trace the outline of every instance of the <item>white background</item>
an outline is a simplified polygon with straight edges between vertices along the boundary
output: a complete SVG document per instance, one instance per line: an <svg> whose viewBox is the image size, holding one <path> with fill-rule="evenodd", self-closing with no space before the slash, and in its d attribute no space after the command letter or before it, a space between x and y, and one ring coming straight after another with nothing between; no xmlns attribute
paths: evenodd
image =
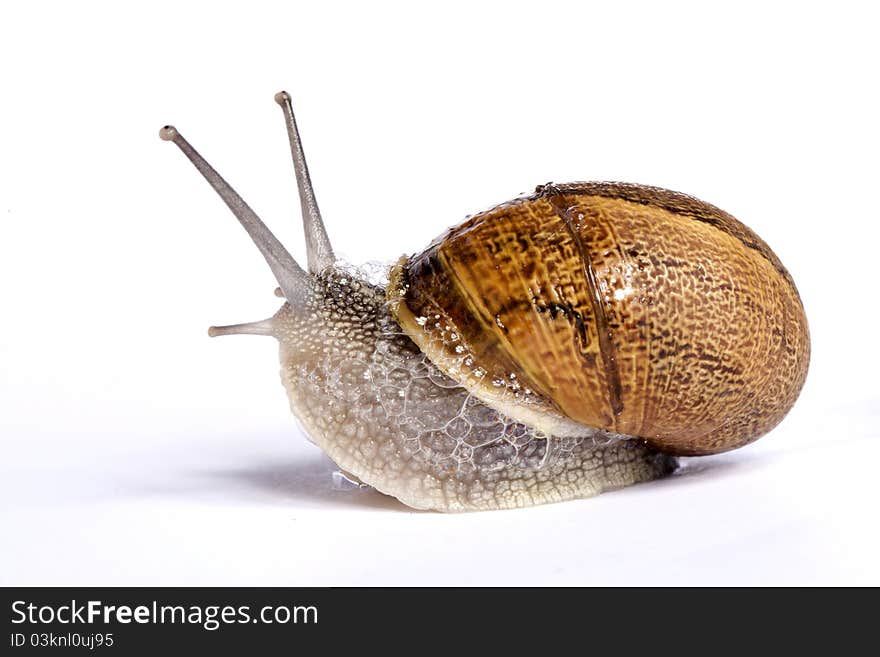
<svg viewBox="0 0 880 657"><path fill-rule="evenodd" d="M880 584L877 473L880 464L877 323L878 170L877 21L865 3L736 3L720 10L713 3L555 2L348 4L174 3L154 1L133 9L122 3L6 3L0 13L0 217L0 434L0 583L33 585L652 584ZM515 511L457 515L413 512L375 492L333 490L330 464L297 430L278 379L276 344L266 337L207 339L207 325L261 319L276 310L272 276L240 227L177 150L156 137L159 126L172 121L245 196L302 263L305 255L282 117L271 96L283 87L291 91L321 207L337 250L353 261L388 260L416 251L464 216L553 180L622 179L686 191L734 213L770 243L797 281L811 325L814 355L803 395L784 423L758 443L732 453L690 461L672 478L586 500Z"/></svg>

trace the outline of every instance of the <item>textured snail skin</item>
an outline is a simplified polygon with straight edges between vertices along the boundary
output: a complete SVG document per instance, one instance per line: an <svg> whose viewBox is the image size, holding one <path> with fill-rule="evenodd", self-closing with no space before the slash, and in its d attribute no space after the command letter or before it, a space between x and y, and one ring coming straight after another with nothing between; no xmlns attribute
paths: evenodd
<svg viewBox="0 0 880 657"><path fill-rule="evenodd" d="M414 508L447 511L485 510L518 507L584 497L661 476L676 468L676 458L656 451L639 439L629 439L594 430L582 430L577 437L555 437L509 419L478 400L462 384L443 375L403 331L390 313L385 290L353 277L350 273L331 268L313 277L307 307L295 313L286 303L266 326L280 342L281 376L293 411L312 440L347 473Z"/></svg>
<svg viewBox="0 0 880 657"><path fill-rule="evenodd" d="M668 454L695 455L720 452L748 444L773 428L793 406L807 374L810 346L806 317L793 280L774 253L756 234L727 213L689 196L658 188L618 183L578 183L538 187L534 195L514 200L477 215L442 236L421 253L397 264L389 291L398 322L441 370L459 379L483 402L540 430L576 436L578 425L641 437ZM484 376L469 375L475 362Z"/></svg>

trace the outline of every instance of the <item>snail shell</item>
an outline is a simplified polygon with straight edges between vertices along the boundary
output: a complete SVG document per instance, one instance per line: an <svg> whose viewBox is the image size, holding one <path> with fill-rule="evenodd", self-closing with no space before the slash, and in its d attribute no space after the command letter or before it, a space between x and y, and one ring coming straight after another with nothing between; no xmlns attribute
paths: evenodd
<svg viewBox="0 0 880 657"><path fill-rule="evenodd" d="M571 423L644 438L654 447L671 454L694 455L722 452L749 443L772 429L792 407L803 385L808 367L810 344L805 313L792 277L766 243L731 215L687 195L653 187L616 183L578 183L540 186L533 195L499 205L450 230L422 252L397 264L391 278L396 320L437 366L453 378L462 377L462 352L489 376L462 378L476 396L514 418L558 434L572 433Z"/></svg>

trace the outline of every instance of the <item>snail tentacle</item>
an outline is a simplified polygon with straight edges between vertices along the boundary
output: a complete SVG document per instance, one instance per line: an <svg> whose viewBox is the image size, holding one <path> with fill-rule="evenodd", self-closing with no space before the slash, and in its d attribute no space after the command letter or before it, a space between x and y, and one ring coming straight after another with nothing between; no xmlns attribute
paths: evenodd
<svg viewBox="0 0 880 657"><path fill-rule="evenodd" d="M242 198L223 178L191 145L173 126L167 125L160 130L160 137L166 141L172 141L187 157L226 204L248 233L264 257L288 301L294 308L303 306L309 292L310 284L308 275L257 215Z"/></svg>
<svg viewBox="0 0 880 657"><path fill-rule="evenodd" d="M311 181L305 156L291 103L290 95L284 90L275 95L275 100L283 110L287 130L302 212L302 217L307 249L308 270L312 273L318 273L335 263L335 256L320 213Z"/></svg>
<svg viewBox="0 0 880 657"><path fill-rule="evenodd" d="M207 333L211 337L216 337L228 335L262 335L276 337L276 325L272 317L267 319L253 322L219 326L210 326Z"/></svg>

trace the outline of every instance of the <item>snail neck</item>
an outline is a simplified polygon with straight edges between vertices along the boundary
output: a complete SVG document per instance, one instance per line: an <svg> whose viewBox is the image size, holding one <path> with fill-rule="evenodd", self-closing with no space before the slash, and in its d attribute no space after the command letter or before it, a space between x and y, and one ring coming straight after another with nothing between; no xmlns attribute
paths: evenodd
<svg viewBox="0 0 880 657"><path fill-rule="evenodd" d="M294 308L286 302L273 318L273 334L280 342L282 364L287 369L303 373L313 373L327 363L328 358L335 360L342 358L365 360L374 352L380 334L384 331L396 332L396 325L385 310L385 289L353 276L350 272L329 268L311 277L310 292L303 304Z"/></svg>
<svg viewBox="0 0 880 657"><path fill-rule="evenodd" d="M273 333L280 341L281 376L292 410L308 436L341 468L373 487L422 508L436 507L440 502L436 487L443 478L451 477L460 464L452 455L459 441L447 435L447 427L469 407L469 392L435 368L412 340L400 328L388 309L385 290L341 270L329 269L313 277L313 290L305 312L285 304L273 318ZM434 491L401 491L428 476L433 477ZM496 417L495 438L504 425L501 419Z"/></svg>

